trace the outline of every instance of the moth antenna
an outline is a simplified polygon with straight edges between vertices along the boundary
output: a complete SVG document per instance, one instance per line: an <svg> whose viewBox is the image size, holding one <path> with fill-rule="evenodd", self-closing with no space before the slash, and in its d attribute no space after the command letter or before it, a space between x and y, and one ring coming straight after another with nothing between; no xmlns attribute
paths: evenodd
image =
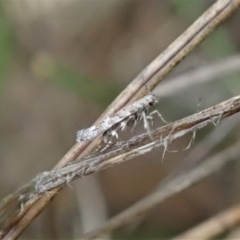
<svg viewBox="0 0 240 240"><path fill-rule="evenodd" d="M203 99L199 98L197 108L197 112L200 112L201 100Z"/></svg>
<svg viewBox="0 0 240 240"><path fill-rule="evenodd" d="M144 81L144 76L143 75L141 81L142 81L147 93L147 94L151 94L151 92L147 85Z"/></svg>
<svg viewBox="0 0 240 240"><path fill-rule="evenodd" d="M147 94L151 94L151 92L147 85L144 83L144 86L146 89Z"/></svg>

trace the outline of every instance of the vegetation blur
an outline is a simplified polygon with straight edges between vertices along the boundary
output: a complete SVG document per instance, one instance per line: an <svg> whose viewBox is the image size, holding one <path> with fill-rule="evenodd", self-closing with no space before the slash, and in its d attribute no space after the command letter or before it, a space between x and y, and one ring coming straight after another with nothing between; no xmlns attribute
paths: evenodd
<svg viewBox="0 0 240 240"><path fill-rule="evenodd" d="M207 0L118 0L114 1L80 0L1 0L0 5L0 172L0 197L2 198L14 191L39 173L51 169L58 161L75 143L76 132L91 125L100 114L137 74L142 70L214 2ZM73 185L73 189L69 188L64 189L47 208L27 229L22 236L26 239L71 239L79 237L86 230L91 230L92 226L86 226L84 216L90 215L101 222L119 213L153 191L159 184L181 161L187 157L199 142L207 140L209 135L219 130L212 126L198 132L195 142L187 152L167 153L163 162L162 157L163 149L158 149L141 157L77 181ZM236 163L226 167L216 174L161 204L148 213L145 217L126 225L114 232L112 239L145 239L166 238L177 234L205 220L240 200L239 188L240 182L239 172L240 164ZM170 122L197 112L199 108L204 109L227 99L240 92L239 71L233 71L202 84L187 86L182 90L172 95L162 97L157 107L164 117ZM176 77L218 61L226 59L239 52L240 44L240 34L239 30L240 12L238 11L215 31L168 75L164 82L170 81ZM204 158L230 145L239 138L239 124L236 124L224 137ZM191 136L187 136L173 143L169 148L173 150L181 150L187 146ZM121 137L126 138L134 134L127 130ZM235 120L240 116L233 116L223 122ZM162 122L156 118L155 125L160 126ZM139 123L137 133L144 131ZM97 207L100 200L102 206Z"/></svg>

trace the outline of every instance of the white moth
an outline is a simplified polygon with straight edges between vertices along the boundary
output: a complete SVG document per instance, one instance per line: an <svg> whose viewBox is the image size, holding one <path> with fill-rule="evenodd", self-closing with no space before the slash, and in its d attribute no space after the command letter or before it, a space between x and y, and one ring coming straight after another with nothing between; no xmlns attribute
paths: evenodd
<svg viewBox="0 0 240 240"><path fill-rule="evenodd" d="M133 126L134 129L136 125L142 118L144 122L144 127L149 131L149 127L147 119L152 119L152 115L157 113L162 120L165 124L166 122L158 111L154 111L149 114L149 108L157 103L158 103L158 99L156 95L149 93L149 94L131 104L128 105L120 110L112 116L108 116L103 120L96 125L89 128L78 131L76 141L81 142L91 141L98 136L102 135L105 143L109 141L114 135L117 139L118 137L117 131L122 130L127 126Z"/></svg>

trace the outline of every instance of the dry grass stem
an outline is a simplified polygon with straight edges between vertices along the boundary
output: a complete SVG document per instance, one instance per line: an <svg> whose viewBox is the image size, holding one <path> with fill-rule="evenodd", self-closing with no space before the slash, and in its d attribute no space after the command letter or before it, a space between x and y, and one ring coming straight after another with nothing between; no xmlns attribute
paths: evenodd
<svg viewBox="0 0 240 240"><path fill-rule="evenodd" d="M153 130L150 137L148 133L146 133L136 136L125 142L118 142L116 146L111 149L106 153L102 154L97 153L97 156L90 156L84 159L80 159L62 168L39 174L36 179L33 180L34 184L35 193L39 194L43 194L57 187L64 186L74 180L99 171L113 165L118 164L146 153L157 147L163 146L164 152L167 151L168 145L177 139L189 133L194 132L210 124L217 125L221 119L240 111L240 96L237 96L210 108L170 124Z"/></svg>
<svg viewBox="0 0 240 240"><path fill-rule="evenodd" d="M196 168L203 159L207 157L207 156L214 147L219 143L223 141L228 136L229 132L233 130L239 123L240 119L240 115L238 115L238 117L229 118L225 121L221 122L220 123L217 128L213 129L213 131L209 134L199 143L198 143L196 147L191 148L190 153L178 163L176 167L170 171L167 175L159 184L153 191L161 191L162 186L167 184L169 182L181 175L185 174L189 172L194 168ZM145 214L140 217L139 219L138 217L138 222L138 226L142 220L145 216ZM132 207L136 206L134 205L131 207L129 207L127 211L131 211Z"/></svg>
<svg viewBox="0 0 240 240"><path fill-rule="evenodd" d="M194 86L200 85L223 77L240 71L240 55L236 55L205 65L194 70L189 71L171 79L168 81L164 82L155 89L155 93L160 97L168 97Z"/></svg>
<svg viewBox="0 0 240 240"><path fill-rule="evenodd" d="M115 100L102 115L97 121L98 122L109 114L116 112L130 102L140 97L146 93L146 89L142 86L148 82L149 89L153 89L163 78L170 71L192 50L203 40L222 22L237 9L240 4L240 0L219 0L211 7L177 39L146 68L141 72ZM13 210L6 219L5 216L1 218L1 225L4 225L4 231L2 231L2 236L5 239L14 239L20 235L21 233L31 222L45 207L49 202L62 188L57 188L39 198L31 198L31 205L28 201L27 207L23 207L21 212ZM74 145L58 163L55 167L62 167L68 163L74 161L86 149L89 144L87 143L80 143ZM15 202L15 196L14 194L2 202L2 206L10 206L12 203L19 204ZM86 155L96 147L97 143L94 141L89 149L84 154ZM108 163L108 165L113 164L120 160L115 159ZM104 167L105 162L98 165L99 170ZM138 152L147 151L146 149L139 149ZM155 143L149 143L149 149L154 147L150 146L150 145ZM174 130L170 135L172 136L176 130ZM130 154L124 157L129 158ZM2 210L0 210L0 214L2 215Z"/></svg>
<svg viewBox="0 0 240 240"><path fill-rule="evenodd" d="M236 113L240 111L240 96L236 96L226 101L195 114L165 126L153 130L150 137L148 133L146 133L136 136L125 142L119 142L107 152L103 154L96 153L96 155L89 156L69 164L65 167L52 170L48 172L44 172L40 174L30 182L24 186L15 193L11 197L16 207L11 214L18 217L21 216L25 209L28 209L32 204L35 201L43 195L47 196L57 188L65 186L74 180L104 169L113 165L118 164L146 153L157 147L163 146L165 152L171 142L189 133L194 132L210 124L217 125L221 119ZM2 218L4 219L1 229L8 226L14 218L10 217L6 207L6 202L9 202L7 197L0 209Z"/></svg>
<svg viewBox="0 0 240 240"><path fill-rule="evenodd" d="M158 190L150 194L145 198L139 201L135 204L107 222L100 228L84 236L80 239L88 240L93 239L99 239L101 236L106 234L133 220L142 216L148 211L160 203L166 200L176 194L193 185L216 172L228 163L238 160L238 156L240 151L240 142L237 143L226 150L224 150L208 160L203 162L194 169L188 172L182 174L171 180L165 184L161 186Z"/></svg>
<svg viewBox="0 0 240 240"><path fill-rule="evenodd" d="M172 239L173 240L186 240L199 239L203 240L212 239L218 236L219 235L231 230L232 229L240 224L240 204L229 209L228 209L207 221L201 224L182 234Z"/></svg>
<svg viewBox="0 0 240 240"><path fill-rule="evenodd" d="M236 116L238 117L231 118L226 121L221 122L221 124L211 132L202 140L198 143L196 147L193 147L187 156L179 162L179 163L168 175L162 182L166 182L174 178L178 175L183 173L198 165L200 161L206 157L211 151L215 147L219 144L223 142L229 135L230 132L239 125L240 119L240 115Z"/></svg>

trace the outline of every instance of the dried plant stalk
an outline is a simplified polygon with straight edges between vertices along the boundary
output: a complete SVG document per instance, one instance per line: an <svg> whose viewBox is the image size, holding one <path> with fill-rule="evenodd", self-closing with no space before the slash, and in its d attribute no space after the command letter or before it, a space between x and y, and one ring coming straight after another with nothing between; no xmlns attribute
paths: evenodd
<svg viewBox="0 0 240 240"><path fill-rule="evenodd" d="M29 208L33 202L43 195L47 196L56 188L62 187L74 180L123 162L131 159L148 152L157 147L163 146L166 151L169 144L175 140L189 133L194 132L210 124L217 125L221 119L236 113L240 111L240 95L219 104L180 120L156 129L151 132L151 137L146 133L136 136L125 142L119 142L116 146L111 148L107 153L94 155L80 159L72 163L70 163L65 167L42 173L20 189L10 198L14 199L16 207L13 213L21 215L24 210ZM9 202L7 198L6 200L0 209L1 215L5 224L9 216L6 210L5 202ZM4 225L1 225L1 229L4 229Z"/></svg>
<svg viewBox="0 0 240 240"><path fill-rule="evenodd" d="M240 222L240 206L239 204L235 206L230 208L206 221L202 223L190 230L172 239L173 240L185 240L200 239L204 240L205 239L211 239L215 238L219 235L234 228L235 227L239 226Z"/></svg>
<svg viewBox="0 0 240 240"><path fill-rule="evenodd" d="M156 191L152 193L129 208L125 210L105 223L98 229L87 234L81 237L80 239L88 240L93 239L99 239L101 236L106 234L123 225L128 223L133 220L142 216L148 211L153 208L157 205L178 193L184 190L216 172L224 166L229 163L238 160L238 156L240 151L240 142L238 142L230 147L222 151L200 164L195 168L191 171L185 172L172 179L168 182L164 184ZM233 220L228 226L234 226L237 222ZM197 238L181 238L184 239L195 239ZM209 231L205 234L210 236ZM204 235L204 231L202 231L202 236ZM197 239L199 239L206 239L201 237ZM195 235L189 235L192 236L197 236ZM239 220L235 218L235 220Z"/></svg>
<svg viewBox="0 0 240 240"><path fill-rule="evenodd" d="M131 159L148 152L157 147L164 146L164 151L167 150L168 145L177 139L189 133L194 132L210 124L217 125L221 119L240 111L240 95L219 104L198 113L162 127L156 129L152 131L151 136L147 133L135 137L125 142L118 143L118 146L104 154L93 157L89 157L84 159L80 159L62 168L53 170L39 175L34 180L35 190L37 194L41 194L61 186L64 186L74 180L85 176L121 162Z"/></svg>
<svg viewBox="0 0 240 240"><path fill-rule="evenodd" d="M116 99L102 115L97 122L105 118L108 114L115 113L129 102L143 95L146 91L142 86L148 82L152 82L148 85L151 90L162 80L164 76L168 73L192 50L204 39L223 21L236 10L240 4L240 0L219 0L210 8L177 39L144 70L129 85ZM37 198L31 201L30 205L28 201L27 207L22 208L21 214L18 210L9 212L8 218L2 217L2 210L0 210L0 220L4 226L0 236L5 237L5 239L14 239L20 235L21 233L30 223L44 208L49 202L62 188L58 188L53 190L39 199ZM72 147L58 163L55 167L61 167L75 160L86 148L90 144L86 143L80 143ZM14 194L3 201L2 206L4 208L15 202L15 194ZM90 150L96 147L96 143L94 142L90 149Z"/></svg>

